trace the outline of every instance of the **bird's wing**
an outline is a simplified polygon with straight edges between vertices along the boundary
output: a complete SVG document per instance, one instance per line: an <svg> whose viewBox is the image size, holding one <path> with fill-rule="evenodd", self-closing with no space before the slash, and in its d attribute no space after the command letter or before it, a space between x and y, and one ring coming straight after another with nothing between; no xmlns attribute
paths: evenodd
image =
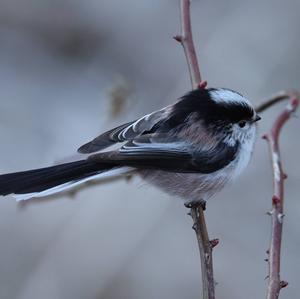
<svg viewBox="0 0 300 299"><path fill-rule="evenodd" d="M78 150L79 153L87 154L96 152L104 149L111 146L116 143L131 140L138 136L142 135L143 133L151 131L154 127L154 126L168 116L169 107L156 111L150 114L144 116L136 120L119 126L100 135L91 141L81 146Z"/></svg>
<svg viewBox="0 0 300 299"><path fill-rule="evenodd" d="M176 102L174 104L144 116L134 121L124 124L102 134L79 148L78 152L87 154L96 152L104 149L116 143L133 140L135 138L145 134L161 132L167 133L168 132L173 131L186 123L190 117L192 117L191 122L200 121L204 119L206 114L210 112L213 116L216 112L223 114L225 113L217 106L215 101L211 97L211 92L216 90L210 89L198 89L188 93L182 97ZM226 113L227 109L228 108L224 108Z"/></svg>
<svg viewBox="0 0 300 299"><path fill-rule="evenodd" d="M145 135L128 142L118 150L93 155L88 158L92 160L107 163L114 163L121 166L129 166L144 169L157 169L173 172L212 173L224 167L234 160L237 154L239 148L239 144L232 146L220 141L213 149L198 149L192 148L182 141L178 140L163 142L153 142L150 133L149 135Z"/></svg>

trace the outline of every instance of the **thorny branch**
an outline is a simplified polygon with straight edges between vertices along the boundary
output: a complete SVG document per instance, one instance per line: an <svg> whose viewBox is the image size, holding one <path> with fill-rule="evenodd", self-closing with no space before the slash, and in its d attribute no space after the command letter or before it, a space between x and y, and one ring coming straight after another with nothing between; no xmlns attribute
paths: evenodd
<svg viewBox="0 0 300 299"><path fill-rule="evenodd" d="M200 253L202 278L203 299L215 299L215 284L213 276L212 248L218 244L218 239L210 241L209 238L206 225L203 206L199 203L194 203L190 206L190 214L194 223L193 227L196 233ZM181 43L183 47L188 65L191 82L193 89L202 88L206 88L207 82L201 80L201 76L192 36L190 12L190 0L180 0L181 22L181 34L174 37L177 41Z"/></svg>
<svg viewBox="0 0 300 299"><path fill-rule="evenodd" d="M283 172L279 146L279 136L283 126L295 111L299 104L299 96L295 93L286 93L273 98L268 102L273 104L281 99L290 98L290 101L283 111L279 114L272 127L269 133L266 134L262 137L268 141L270 151L273 170L273 180L274 194L272 198L272 209L269 213L271 217L272 228L271 229L271 237L269 250L267 252L269 256L268 258L269 268L269 277L267 293L267 299L278 299L281 288L286 287L288 283L280 280L280 260L283 222L284 212L284 181L287 177L285 173ZM270 105L266 104L261 106L261 110L267 109Z"/></svg>

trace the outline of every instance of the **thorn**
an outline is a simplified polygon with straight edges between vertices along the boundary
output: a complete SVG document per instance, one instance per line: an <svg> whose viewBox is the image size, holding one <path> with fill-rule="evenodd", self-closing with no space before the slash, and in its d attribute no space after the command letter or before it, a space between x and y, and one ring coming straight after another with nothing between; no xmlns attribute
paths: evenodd
<svg viewBox="0 0 300 299"><path fill-rule="evenodd" d="M288 177L289 176L285 173L283 173L283 179L287 179Z"/></svg>
<svg viewBox="0 0 300 299"><path fill-rule="evenodd" d="M180 35L176 35L172 37L174 38L173 39L180 43L182 43L182 36Z"/></svg>
<svg viewBox="0 0 300 299"><path fill-rule="evenodd" d="M268 275L263 279L266 280L269 278L269 275Z"/></svg>
<svg viewBox="0 0 300 299"><path fill-rule="evenodd" d="M192 229L196 231L197 227L197 225L195 224L193 224Z"/></svg>
<svg viewBox="0 0 300 299"><path fill-rule="evenodd" d="M269 262L269 259L267 258L263 260L266 262Z"/></svg>
<svg viewBox="0 0 300 299"><path fill-rule="evenodd" d="M212 248L216 247L219 243L219 239L215 238L217 239L213 239L209 241L210 244Z"/></svg>
<svg viewBox="0 0 300 299"><path fill-rule="evenodd" d="M275 194L272 198L273 205L275 205L275 206L280 203L280 198L277 196Z"/></svg>
<svg viewBox="0 0 300 299"><path fill-rule="evenodd" d="M192 216L190 211L189 213L188 211L187 215L190 216Z"/></svg>
<svg viewBox="0 0 300 299"><path fill-rule="evenodd" d="M267 215L272 216L274 212L273 210L271 211L266 212Z"/></svg>
<svg viewBox="0 0 300 299"><path fill-rule="evenodd" d="M288 282L286 281L280 281L280 287L283 288L287 287L288 286Z"/></svg>
<svg viewBox="0 0 300 299"><path fill-rule="evenodd" d="M204 80L202 81L198 84L198 89L205 89L207 86L207 81Z"/></svg>
<svg viewBox="0 0 300 299"><path fill-rule="evenodd" d="M268 140L268 135L267 134L264 134L260 137L263 138L261 139Z"/></svg>
<svg viewBox="0 0 300 299"><path fill-rule="evenodd" d="M281 223L283 222L283 219L285 215L281 213L279 213L277 217L278 217L278 222Z"/></svg>
<svg viewBox="0 0 300 299"><path fill-rule="evenodd" d="M266 254L268 254L269 256L270 252L269 250L270 249L266 250Z"/></svg>

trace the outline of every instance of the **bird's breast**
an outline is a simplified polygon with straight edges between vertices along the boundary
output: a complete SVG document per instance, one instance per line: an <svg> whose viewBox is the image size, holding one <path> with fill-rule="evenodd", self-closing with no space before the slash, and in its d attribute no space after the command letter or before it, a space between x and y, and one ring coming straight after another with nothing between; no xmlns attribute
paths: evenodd
<svg viewBox="0 0 300 299"><path fill-rule="evenodd" d="M171 195L182 198L186 202L195 201L206 200L221 190L230 178L232 171L226 171L226 170L222 172L218 171L214 173L210 174L188 173L177 173L169 172L158 170L143 170L139 172L143 179L149 183L161 189Z"/></svg>

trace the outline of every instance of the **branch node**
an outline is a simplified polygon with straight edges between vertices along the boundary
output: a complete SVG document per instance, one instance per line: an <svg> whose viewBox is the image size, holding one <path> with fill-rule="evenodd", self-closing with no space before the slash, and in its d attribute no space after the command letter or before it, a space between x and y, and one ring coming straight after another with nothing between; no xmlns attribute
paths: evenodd
<svg viewBox="0 0 300 299"><path fill-rule="evenodd" d="M208 83L206 83L208 82L204 80L202 81L198 84L198 89L205 89L206 88Z"/></svg>
<svg viewBox="0 0 300 299"><path fill-rule="evenodd" d="M280 288L284 288L288 286L288 282L286 281L280 281Z"/></svg>
<svg viewBox="0 0 300 299"><path fill-rule="evenodd" d="M279 197L275 195L272 197L272 202L274 206L277 206L281 201Z"/></svg>

